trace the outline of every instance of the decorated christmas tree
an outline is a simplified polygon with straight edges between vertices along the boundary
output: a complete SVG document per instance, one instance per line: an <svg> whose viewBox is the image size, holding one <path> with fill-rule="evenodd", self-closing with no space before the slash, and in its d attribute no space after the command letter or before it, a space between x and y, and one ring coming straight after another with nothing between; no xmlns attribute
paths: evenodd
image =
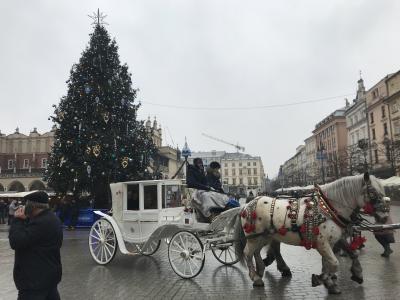
<svg viewBox="0 0 400 300"><path fill-rule="evenodd" d="M147 178L151 177L147 169L156 150L152 140L151 133L145 127L143 121L137 120L137 112L139 105L135 100L137 91L132 87L131 75L126 64L122 65L119 60L118 47L115 41L111 39L102 21L102 15L98 12L95 16L94 31L91 35L89 44L83 52L78 64L73 65L68 82L68 91L66 96L62 97L58 106L54 105L54 114L51 118L56 126L54 145L50 156L48 169L45 176L49 185L58 195L73 191L75 198L84 195L94 198L96 207L107 207L110 198L109 189L109 183Z"/></svg>

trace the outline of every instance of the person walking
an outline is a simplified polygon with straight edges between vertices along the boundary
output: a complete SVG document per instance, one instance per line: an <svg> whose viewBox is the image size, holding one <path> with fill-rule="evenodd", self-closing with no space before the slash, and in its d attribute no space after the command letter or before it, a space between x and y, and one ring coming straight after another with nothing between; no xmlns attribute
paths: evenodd
<svg viewBox="0 0 400 300"><path fill-rule="evenodd" d="M246 204L250 202L255 198L253 193L254 192L250 191L248 196L246 200Z"/></svg>
<svg viewBox="0 0 400 300"><path fill-rule="evenodd" d="M17 202L14 198L14 201L13 199L9 206L8 219L8 225L11 225L12 221L14 217L15 212L17 208Z"/></svg>
<svg viewBox="0 0 400 300"><path fill-rule="evenodd" d="M13 275L15 284L18 290L18 300L56 300L60 299L57 286L61 280L62 274L62 269L60 251L63 239L63 234L61 222L54 213L49 210L48 201L48 195L42 191L38 191L27 195L25 207L21 207L16 210L9 232L9 242L11 247L15 252L14 268Z"/></svg>
<svg viewBox="0 0 400 300"><path fill-rule="evenodd" d="M7 206L4 200L2 199L0 199L0 224L5 224L5 219Z"/></svg>

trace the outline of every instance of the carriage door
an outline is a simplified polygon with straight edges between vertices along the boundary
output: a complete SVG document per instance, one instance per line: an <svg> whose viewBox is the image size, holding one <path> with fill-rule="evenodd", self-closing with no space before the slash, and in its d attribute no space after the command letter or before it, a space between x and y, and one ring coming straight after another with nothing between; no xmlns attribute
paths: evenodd
<svg viewBox="0 0 400 300"><path fill-rule="evenodd" d="M181 186L176 184L162 184L162 206L161 221L168 222L174 222L174 221L178 222L182 216L183 210L181 190Z"/></svg>
<svg viewBox="0 0 400 300"><path fill-rule="evenodd" d="M141 183L141 188L143 196L143 208L141 208L141 214L140 223L142 239L147 240L152 233L157 229L160 209L159 201L161 192L161 185L157 183Z"/></svg>

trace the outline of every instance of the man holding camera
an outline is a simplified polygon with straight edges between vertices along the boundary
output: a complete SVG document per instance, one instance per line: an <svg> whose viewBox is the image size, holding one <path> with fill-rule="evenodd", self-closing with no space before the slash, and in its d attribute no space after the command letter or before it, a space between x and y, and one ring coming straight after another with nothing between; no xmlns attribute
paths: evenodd
<svg viewBox="0 0 400 300"><path fill-rule="evenodd" d="M48 195L44 192L38 191L30 194L25 197L26 201L25 207L21 206L16 211L9 232L9 240L11 248L15 250L14 274L14 279L18 292L18 299L21 300L27 299L32 300L56 300L60 298L57 288L58 283L61 281L62 269L60 253L63 237L62 227L61 223L54 213L49 210L48 199Z"/></svg>

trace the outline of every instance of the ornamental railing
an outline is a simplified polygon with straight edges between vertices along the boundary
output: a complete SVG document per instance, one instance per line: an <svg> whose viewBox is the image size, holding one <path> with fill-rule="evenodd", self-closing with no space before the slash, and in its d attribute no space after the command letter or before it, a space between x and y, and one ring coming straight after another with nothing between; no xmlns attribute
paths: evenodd
<svg viewBox="0 0 400 300"><path fill-rule="evenodd" d="M29 169L22 169L24 170L19 169L14 172L14 170L1 170L0 177L1 178L24 178L39 177L43 177L44 173L44 169L31 169L29 172Z"/></svg>

